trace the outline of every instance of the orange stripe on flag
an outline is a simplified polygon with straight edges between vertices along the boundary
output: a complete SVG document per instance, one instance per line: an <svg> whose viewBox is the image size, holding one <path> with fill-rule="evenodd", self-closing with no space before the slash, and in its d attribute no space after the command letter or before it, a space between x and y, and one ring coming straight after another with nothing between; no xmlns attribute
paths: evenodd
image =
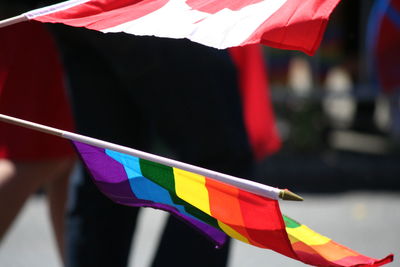
<svg viewBox="0 0 400 267"><path fill-rule="evenodd" d="M206 182L205 184L208 190L209 195L210 207L211 215L215 218L224 223L230 225L244 226L244 222L238 197L239 189L222 183L206 177Z"/></svg>
<svg viewBox="0 0 400 267"><path fill-rule="evenodd" d="M347 248L343 247L332 241L329 241L329 242L323 245L314 245L310 246L301 242L297 242L293 244L292 243L293 249L297 252L304 252L312 254L320 254L321 256L329 261L337 261L347 257L356 256L360 255L360 254Z"/></svg>

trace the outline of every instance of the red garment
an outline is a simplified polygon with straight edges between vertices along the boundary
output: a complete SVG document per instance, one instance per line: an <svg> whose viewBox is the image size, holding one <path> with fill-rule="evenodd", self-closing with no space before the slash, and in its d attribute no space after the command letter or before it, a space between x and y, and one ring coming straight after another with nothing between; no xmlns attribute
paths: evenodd
<svg viewBox="0 0 400 267"><path fill-rule="evenodd" d="M275 152L281 148L281 141L275 123L275 117L269 94L269 87L266 67L264 61L260 45L249 45L251 46L229 48L229 50L238 70L239 76L239 81L245 124L251 146L256 159L261 160L267 155Z"/></svg>
<svg viewBox="0 0 400 267"><path fill-rule="evenodd" d="M54 43L50 35L41 23L27 22L10 26L0 29L0 113L70 131L73 131L73 122L70 107L65 92L62 69ZM73 150L69 143L61 138L0 122L0 158L7 158L21 160L39 160L63 157L73 155Z"/></svg>
<svg viewBox="0 0 400 267"><path fill-rule="evenodd" d="M393 93L400 89L400 53L399 49L400 43L400 1L389 1L386 8L385 13L383 13L380 21L376 38L375 56L376 60L376 67L378 74L380 84L386 93Z"/></svg>

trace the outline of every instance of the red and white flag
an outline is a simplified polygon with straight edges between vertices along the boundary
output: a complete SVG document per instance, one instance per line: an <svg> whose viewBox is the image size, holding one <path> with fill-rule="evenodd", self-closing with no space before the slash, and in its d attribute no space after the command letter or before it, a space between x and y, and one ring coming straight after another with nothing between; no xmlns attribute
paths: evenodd
<svg viewBox="0 0 400 267"><path fill-rule="evenodd" d="M27 18L43 22L62 23L77 27L83 27L104 32L124 32L139 35L152 35L160 37L179 38L187 38L195 42L220 49L256 43L260 43L277 48L300 50L310 55L314 53L320 44L329 16L340 0L72 0L31 11L24 14Z"/></svg>

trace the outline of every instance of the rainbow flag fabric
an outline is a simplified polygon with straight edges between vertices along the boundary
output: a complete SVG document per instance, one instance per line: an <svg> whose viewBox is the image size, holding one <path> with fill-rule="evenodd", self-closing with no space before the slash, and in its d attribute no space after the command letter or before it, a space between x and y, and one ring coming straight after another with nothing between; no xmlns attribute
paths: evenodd
<svg viewBox="0 0 400 267"><path fill-rule="evenodd" d="M363 255L339 244L327 237L315 232L309 228L284 215L283 215L287 235L290 241L292 248L299 260L310 265L321 266L380 266L393 261L393 255L389 255L381 260L374 259Z"/></svg>
<svg viewBox="0 0 400 267"><path fill-rule="evenodd" d="M229 236L252 245L273 250L284 255L314 266L380 266L393 260L393 254L379 260L367 257L338 244L328 238L318 234L308 228L281 214L278 201L257 195L204 176L118 152L78 142L72 141L100 191L116 203L137 207L150 207L167 211L190 224L201 232L218 246L222 246Z"/></svg>

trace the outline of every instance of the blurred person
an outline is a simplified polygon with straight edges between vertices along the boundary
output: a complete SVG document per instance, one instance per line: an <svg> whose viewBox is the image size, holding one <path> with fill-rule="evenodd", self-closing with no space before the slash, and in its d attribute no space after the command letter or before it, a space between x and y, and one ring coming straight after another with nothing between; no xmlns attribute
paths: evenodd
<svg viewBox="0 0 400 267"><path fill-rule="evenodd" d="M384 129L388 130L392 138L398 144L400 140L400 82L400 53L398 49L400 45L400 1L384 0L382 1L375 1L369 13L366 38L366 55L368 67L368 72L370 81L377 89L379 96L386 101L386 112L388 119ZM377 123L382 123L384 118L377 116Z"/></svg>
<svg viewBox="0 0 400 267"><path fill-rule="evenodd" d="M62 70L55 45L51 36L42 24L34 22L25 22L0 29L0 113L71 131L73 127L72 116L65 92ZM0 242L4 237L7 231L28 198L41 189L45 192L48 200L51 222L61 258L63 258L65 208L68 185L68 178L74 164L74 151L68 142L56 137L0 122Z"/></svg>
<svg viewBox="0 0 400 267"><path fill-rule="evenodd" d="M265 70L253 66L253 72L247 71L247 78L240 80L232 58L227 51L220 51L184 40L176 40L118 34L107 34L57 25L52 28L60 46L66 71L78 132L90 136L147 151L156 151L160 154L167 154L156 147L160 142L169 149L168 156L211 169L239 176L248 177L252 171L255 157L260 158L279 147L276 134L269 132L267 136L263 136L269 129L252 121L252 137L257 135L261 138L249 138L243 118L252 118L252 114L258 117L270 107L264 98L266 91L261 94L252 91L252 97L244 97L247 107L252 107L252 113L242 114L239 83L255 88L267 81L254 79ZM126 266L137 216L138 209L118 205L101 195L82 168L80 174L71 181L71 191L68 209L66 253L66 266ZM211 242L181 222L170 216L152 266L187 266L189 261L191 266L226 266L229 244L217 251ZM235 63L248 60L236 54ZM255 64L263 63L260 53Z"/></svg>
<svg viewBox="0 0 400 267"><path fill-rule="evenodd" d="M335 76L339 69L343 74L341 78L345 78L352 88L348 89L338 96L346 99L343 101L356 101L355 105L354 110L348 113L347 121L351 121L351 125L347 126L350 130L364 134L373 135L382 135L382 133L373 120L377 105L376 106L377 95L375 90L371 87L365 86L369 81L366 70L367 62L365 55L365 42L364 38L367 27L367 10L370 10L373 1L367 1L358 0L354 1L344 1L339 4L332 19L331 28L333 32L336 32L336 48L334 49L327 44L326 52L337 52L330 55L335 55L336 62L332 61L335 65L331 67L327 74ZM349 93L355 96L355 99L351 99ZM386 1L376 1L378 2L385 2Z"/></svg>

